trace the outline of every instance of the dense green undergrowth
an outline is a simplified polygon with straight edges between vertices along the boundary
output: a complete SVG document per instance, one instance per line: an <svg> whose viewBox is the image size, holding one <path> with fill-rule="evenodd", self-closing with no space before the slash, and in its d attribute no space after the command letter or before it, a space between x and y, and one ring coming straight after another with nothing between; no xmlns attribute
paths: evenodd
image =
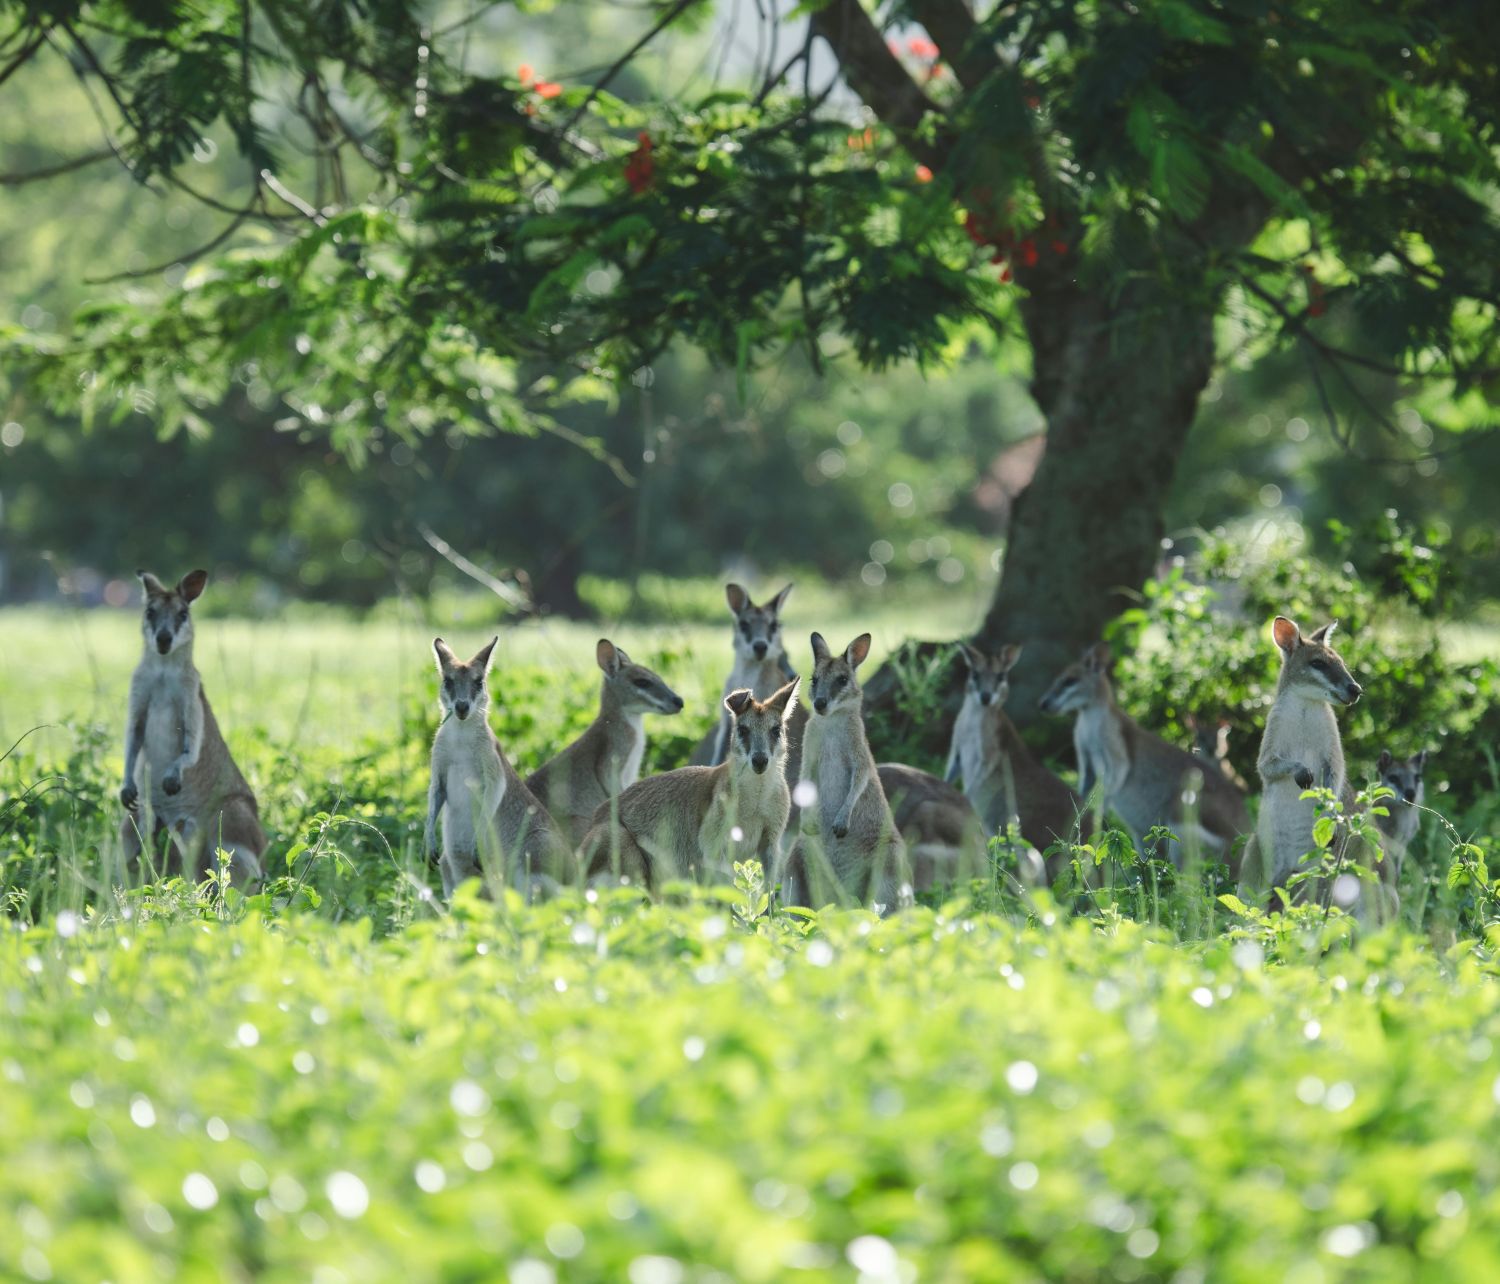
<svg viewBox="0 0 1500 1284"><path fill-rule="evenodd" d="M731 890L649 907L625 892L528 908L462 903L387 938L313 914L212 925L130 908L3 935L6 1110L0 1113L0 1271L39 1279L596 1280L1461 1280L1500 1273L1500 1162L1492 1146L1500 1088L1500 991L1470 950L1438 955L1407 934L1376 935L1352 950L1272 967L1254 942L1223 937L1188 948L1145 926L1043 916L1027 928L997 917L920 909L883 923L858 910L744 922Z"/></svg>

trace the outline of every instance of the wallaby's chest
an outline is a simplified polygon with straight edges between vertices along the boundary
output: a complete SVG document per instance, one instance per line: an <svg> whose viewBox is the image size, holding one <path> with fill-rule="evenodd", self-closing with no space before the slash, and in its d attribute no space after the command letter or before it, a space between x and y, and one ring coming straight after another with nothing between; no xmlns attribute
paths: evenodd
<svg viewBox="0 0 1500 1284"><path fill-rule="evenodd" d="M1324 703L1284 696L1273 705L1263 738L1262 757L1275 756L1287 758L1307 766L1314 773L1314 783L1322 786L1324 768L1332 771L1331 787L1338 791L1343 787L1343 757L1336 719L1330 706Z"/></svg>
<svg viewBox="0 0 1500 1284"><path fill-rule="evenodd" d="M154 776L158 779L165 768L182 754L189 727L189 717L198 698L197 686L190 674L171 669L136 675L138 696L145 703L144 750Z"/></svg>
<svg viewBox="0 0 1500 1284"><path fill-rule="evenodd" d="M434 749L435 764L441 772L446 794L444 832L450 843L467 839L491 823L503 793L504 776L502 763L492 743L486 737L458 734L443 736L450 729L445 726Z"/></svg>

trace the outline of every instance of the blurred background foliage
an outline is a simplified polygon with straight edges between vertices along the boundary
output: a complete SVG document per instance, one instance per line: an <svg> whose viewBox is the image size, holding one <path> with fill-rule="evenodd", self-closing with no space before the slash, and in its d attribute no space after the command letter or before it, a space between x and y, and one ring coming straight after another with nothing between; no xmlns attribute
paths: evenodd
<svg viewBox="0 0 1500 1284"><path fill-rule="evenodd" d="M918 584L973 593L995 575L1010 498L1033 468L1040 417L1025 391L1027 348L1018 336L979 327L952 346L950 369L927 373L908 363L875 374L835 361L816 374L799 354L751 372L716 369L697 351L674 349L613 400L577 401L557 416L566 432L599 444L590 452L559 436L447 433L404 441L373 427L354 450L342 449L304 402L290 406L250 372L227 397L164 438L148 392L108 425L51 414L26 385L0 375L0 600L121 598L138 563L174 571L202 562L240 589L219 604L267 611L295 597L366 607L395 594L418 597L462 579L422 539L424 525L487 568L518 579L544 611L577 615L642 606L641 576L773 576L788 568L875 587ZM1356 532L1378 530L1389 507L1448 548L1443 581L1428 590L1445 611L1465 616L1500 594L1494 523L1500 438L1476 433L1454 457L1391 465L1368 462L1331 437L1300 355L1253 352L1232 316L1220 322L1221 361L1182 459L1167 516L1168 530L1190 543L1197 528L1225 528L1247 539L1269 521L1337 562ZM45 335L100 300L177 285L185 269L173 259L221 234L224 216L177 187L146 193L107 155L42 183L7 183L0 205L0 325ZM55 57L8 83L0 177L45 170L99 149L94 111L69 66ZM573 6L566 49L555 12L496 9L471 31L471 65L503 73L533 63L541 76L605 63L634 19L614 6ZM614 87L623 99L643 98L734 43L729 6L627 67ZM230 205L247 189L245 162L228 138L207 137L191 153L195 191ZM1393 426L1419 451L1433 442L1432 428L1392 385L1383 391ZM271 234L247 223L225 243L254 246ZM1327 323L1352 332L1362 321L1334 313ZM313 167L283 146L289 170Z"/></svg>

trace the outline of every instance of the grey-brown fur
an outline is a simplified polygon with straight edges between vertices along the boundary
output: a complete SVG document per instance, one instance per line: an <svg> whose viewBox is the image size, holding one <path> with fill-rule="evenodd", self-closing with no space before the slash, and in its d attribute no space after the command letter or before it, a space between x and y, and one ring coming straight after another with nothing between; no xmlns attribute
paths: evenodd
<svg viewBox="0 0 1500 1284"><path fill-rule="evenodd" d="M862 717L862 697L855 671L869 654L870 634L861 634L841 653L833 654L820 634L813 633L812 716L805 733L801 778L817 790L816 802L801 811L799 837L782 881L784 898L790 903L822 903L845 896L887 912L910 900L910 878L906 850L891 813L865 733Z"/></svg>
<svg viewBox="0 0 1500 1284"><path fill-rule="evenodd" d="M645 744L644 715L649 712L676 714L683 708L683 700L652 670L631 660L623 650L604 638L596 644L596 661L603 675L598 716L576 740L529 776L525 783L550 814L570 844L581 841L597 808L638 781Z"/></svg>
<svg viewBox="0 0 1500 1284"><path fill-rule="evenodd" d="M966 796L954 786L925 771L902 764L884 763L877 766L877 776L910 859L913 891L924 891L982 875L987 867L987 845L982 821Z"/></svg>
<svg viewBox="0 0 1500 1284"><path fill-rule="evenodd" d="M986 835L993 835L1017 819L1025 840L1041 854L1058 842L1076 838L1083 803L1070 787L1039 761L1021 737L1003 707L1009 692L1008 674L1021 655L1021 648L1011 643L992 656L968 645L961 650L968 670L964 699L954 725L946 773L948 781L962 780L964 792L982 820ZM1059 874L1066 858L1056 854L1046 875L1050 881Z"/></svg>
<svg viewBox="0 0 1500 1284"><path fill-rule="evenodd" d="M1392 885L1398 880L1406 854L1420 827L1421 811L1425 798L1424 773L1428 754L1425 749L1406 759L1398 759L1386 750L1381 753L1378 763L1379 784L1393 791L1393 796L1379 801L1376 805L1386 808L1387 816L1374 815L1374 821L1382 836L1385 855L1382 877Z"/></svg>
<svg viewBox="0 0 1500 1284"><path fill-rule="evenodd" d="M1329 623L1305 638L1292 620L1278 615L1272 625L1272 639L1283 657L1275 697L1267 718L1258 760L1263 793L1255 837L1246 849L1241 872L1241 898L1258 899L1270 888L1283 887L1304 856L1314 849L1313 826L1318 812L1315 803L1300 796L1315 785L1332 790L1346 804L1352 800L1334 705L1353 705L1362 690L1328 640L1336 624Z"/></svg>
<svg viewBox="0 0 1500 1284"><path fill-rule="evenodd" d="M721 694L726 697L735 690L749 689L758 701L767 699L795 675L786 656L780 613L793 587L790 583L763 605L756 605L742 586L732 583L726 586L726 599L733 621L732 641L733 661ZM731 720L721 703L719 724L697 744L688 762L693 765L716 765L726 760ZM787 777L795 782L800 765L801 743L807 716L804 706L794 705L793 721L789 726Z"/></svg>
<svg viewBox="0 0 1500 1284"><path fill-rule="evenodd" d="M569 877L571 858L545 809L515 772L488 724L488 669L498 638L494 639L466 663L460 661L440 637L433 644L440 676L439 699L444 715L433 742L425 847L429 859L438 858L446 897L464 880L478 876L526 891ZM436 844L439 818L442 822L441 855Z"/></svg>
<svg viewBox="0 0 1500 1284"><path fill-rule="evenodd" d="M626 879L652 889L676 878L692 878L702 882L731 882L735 860L757 859L769 874L782 865L782 841L791 805L785 773L787 729L798 683L795 678L761 702L746 689L728 693L724 702L731 719L728 760L713 767L692 765L641 781L598 809L580 850L583 865L590 878Z"/></svg>
<svg viewBox="0 0 1500 1284"><path fill-rule="evenodd" d="M1079 793L1087 800L1098 788L1104 809L1114 811L1134 835L1138 846L1152 826L1169 825L1180 838L1188 838L1184 796L1196 789L1196 836L1213 856L1232 861L1231 844L1251 826L1244 796L1227 778L1191 754L1140 726L1116 704L1109 676L1110 654L1106 644L1100 643L1087 649L1080 660L1062 671L1039 703L1043 712L1075 715L1074 740L1080 775ZM1181 852L1174 843L1173 861L1181 861Z"/></svg>
<svg viewBox="0 0 1500 1284"><path fill-rule="evenodd" d="M148 833L158 854L162 835L170 834L187 878L200 879L210 869L215 851L222 849L231 856L231 874L239 883L259 876L267 840L259 821L255 796L235 763L222 736L192 658L193 632L190 605L203 591L208 573L195 569L170 589L149 572L137 572L147 593L142 619L144 651L131 679L126 732L124 778L119 797L126 812L121 828L121 843L127 862L138 860Z"/></svg>

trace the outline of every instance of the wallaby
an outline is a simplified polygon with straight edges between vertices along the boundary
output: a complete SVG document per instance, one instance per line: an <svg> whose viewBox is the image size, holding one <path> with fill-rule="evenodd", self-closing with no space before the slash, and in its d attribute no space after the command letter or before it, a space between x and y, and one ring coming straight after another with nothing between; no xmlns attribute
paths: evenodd
<svg viewBox="0 0 1500 1284"><path fill-rule="evenodd" d="M1226 777L1191 754L1142 727L1117 706L1109 676L1111 657L1107 643L1088 647L1080 660L1064 669L1041 699L1040 708L1049 714L1075 713L1074 740L1080 775L1079 793L1088 801L1097 787L1105 810L1113 810L1131 831L1139 851L1145 834L1155 825L1169 825L1181 840L1189 838L1184 796L1197 789L1196 822L1192 833L1212 856L1226 858L1236 874L1231 848L1236 837L1249 831L1249 818L1244 796ZM1181 862L1180 844L1172 844L1173 863Z"/></svg>
<svg viewBox="0 0 1500 1284"><path fill-rule="evenodd" d="M733 663L723 688L724 697L739 689L749 689L758 700L766 700L794 675L786 655L779 615L793 587L790 583L763 605L756 606L743 586L732 583L726 586L726 599L733 618ZM692 765L717 765L727 759L732 718L721 706L719 723L695 748L689 760ZM788 728L792 736L789 776L795 781L800 758L802 731L807 715L800 703L794 705L796 722Z"/></svg>
<svg viewBox="0 0 1500 1284"><path fill-rule="evenodd" d="M1241 897L1246 900L1257 899L1268 889L1282 887L1306 854L1314 850L1313 828L1318 808L1300 795L1315 785L1330 789L1345 802L1352 798L1347 779L1345 761L1333 705L1354 705L1363 691L1328 641L1337 623L1329 623L1305 638L1292 620L1278 615L1272 625L1272 638L1282 657L1281 671L1264 731L1257 765L1264 789L1255 838L1247 848L1242 862Z"/></svg>
<svg viewBox="0 0 1500 1284"><path fill-rule="evenodd" d="M645 744L643 717L648 711L674 715L682 710L684 701L652 670L631 660L625 652L604 638L596 644L596 660L603 674L599 714L579 738L530 775L525 782L572 844L582 840L598 807L638 781Z"/></svg>
<svg viewBox="0 0 1500 1284"><path fill-rule="evenodd" d="M729 758L713 767L691 765L640 781L598 808L581 848L583 864L590 877L626 878L649 888L675 878L692 877L705 882L730 882L735 860L758 859L769 877L782 863L782 843L790 808L790 795L785 775L787 727L799 683L796 677L761 702L747 689L730 692L723 701L731 719Z"/></svg>
<svg viewBox="0 0 1500 1284"><path fill-rule="evenodd" d="M1425 749L1406 760L1397 759L1387 750L1381 753L1378 762L1379 784L1392 790L1395 796L1381 800L1375 805L1384 807L1389 814L1372 817L1382 836L1384 851L1383 879L1394 885L1399 877L1406 853L1420 826L1420 810L1425 798L1423 777L1428 754Z"/></svg>
<svg viewBox="0 0 1500 1284"><path fill-rule="evenodd" d="M1192 752L1209 764L1213 765L1243 793L1249 793L1249 784L1234 766L1229 757L1228 746L1231 723L1225 718L1209 721L1200 719L1191 713L1183 716L1184 725L1193 736Z"/></svg>
<svg viewBox="0 0 1500 1284"><path fill-rule="evenodd" d="M429 861L438 856L436 829L442 815L442 843L439 863L446 897L465 879L476 876L527 891L567 877L571 860L547 812L515 772L488 724L490 698L486 679L498 636L464 664L440 637L432 643L440 675L439 702L444 715L433 742L425 847Z"/></svg>
<svg viewBox="0 0 1500 1284"><path fill-rule="evenodd" d="M1021 655L1021 647L1012 643L991 656L965 644L961 651L968 670L964 699L954 723L946 773L948 781L962 780L964 792L982 820L986 835L993 835L1018 819L1023 838L1042 854L1059 841L1067 841L1077 836L1082 801L1065 783L1037 759L1002 708L1009 693L1008 675ZM1060 853L1054 855L1045 876L1054 880L1068 859Z"/></svg>
<svg viewBox="0 0 1500 1284"><path fill-rule="evenodd" d="M260 824L255 796L235 763L222 736L192 658L194 632L190 607L206 586L207 571L193 570L170 589L149 572L137 571L146 593L142 624L144 649L130 683L123 784L119 795L126 812L120 833L126 861L137 861L149 832L156 853L163 833L170 834L181 855L184 875L198 880L211 869L216 850L229 852L231 877L238 883L259 877L267 839ZM149 806L149 819L141 813L143 791Z"/></svg>
<svg viewBox="0 0 1500 1284"><path fill-rule="evenodd" d="M851 895L864 905L875 905L886 913L911 899L906 852L878 776L862 719L862 696L855 669L869 656L870 634L859 635L841 654L832 654L820 633L811 634L814 668L811 685L814 714L806 729L799 792L810 799L801 809L800 835L782 881L786 903L824 903L829 896Z"/></svg>
<svg viewBox="0 0 1500 1284"><path fill-rule="evenodd" d="M902 764L882 763L877 766L878 779L910 858L913 891L923 891L982 875L988 866L987 846L983 823L968 798L952 785L927 772Z"/></svg>

